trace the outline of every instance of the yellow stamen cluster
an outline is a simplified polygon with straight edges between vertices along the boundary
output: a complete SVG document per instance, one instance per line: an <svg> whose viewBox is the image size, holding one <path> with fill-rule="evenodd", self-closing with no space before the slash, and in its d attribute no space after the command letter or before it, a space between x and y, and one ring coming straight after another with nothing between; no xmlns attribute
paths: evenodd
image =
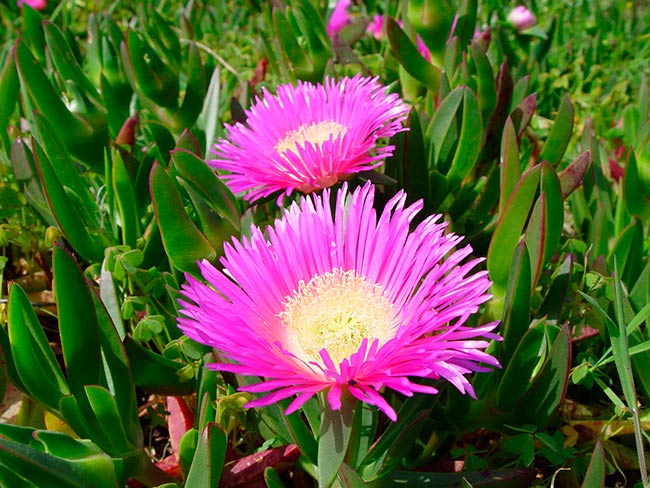
<svg viewBox="0 0 650 488"><path fill-rule="evenodd" d="M323 121L310 124L303 124L297 130L293 130L287 133L283 139L278 142L274 149L281 154L290 151L298 155L299 151L298 146L304 147L306 142L316 145L319 145L328 140L332 137L334 139L347 133L348 128L333 121Z"/></svg>
<svg viewBox="0 0 650 488"><path fill-rule="evenodd" d="M381 287L368 281L351 270L347 271L338 268L330 272L314 276L308 283L301 281L296 291L284 301L284 309L279 315L287 327L288 349L306 362L317 362L323 364L318 351L325 348L336 365L357 351L363 339L367 338L370 344L376 338L382 345L393 335L395 315L392 304L384 295Z"/></svg>

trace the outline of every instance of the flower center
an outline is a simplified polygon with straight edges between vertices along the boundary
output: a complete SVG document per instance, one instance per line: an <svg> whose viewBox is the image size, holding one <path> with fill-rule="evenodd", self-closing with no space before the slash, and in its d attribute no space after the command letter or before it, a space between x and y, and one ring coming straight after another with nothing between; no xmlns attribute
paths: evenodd
<svg viewBox="0 0 650 488"><path fill-rule="evenodd" d="M386 342L393 334L395 316L392 304L383 294L383 290L379 285L371 283L359 276L352 270L347 271L337 268L330 272L314 276L308 283L301 281L297 289L284 301L284 310L278 314L287 327L288 349L304 361L322 363L319 353L323 348L327 350L334 363L338 365L341 361L357 351L365 337L371 342L377 338L380 345Z"/></svg>
<svg viewBox="0 0 650 488"><path fill-rule="evenodd" d="M309 124L303 124L296 130L289 131L282 140L278 142L274 149L282 155L286 152L290 151L299 156L299 145L304 148L307 141L314 145L320 145L331 138L334 139L347 133L348 128L333 121L323 121Z"/></svg>

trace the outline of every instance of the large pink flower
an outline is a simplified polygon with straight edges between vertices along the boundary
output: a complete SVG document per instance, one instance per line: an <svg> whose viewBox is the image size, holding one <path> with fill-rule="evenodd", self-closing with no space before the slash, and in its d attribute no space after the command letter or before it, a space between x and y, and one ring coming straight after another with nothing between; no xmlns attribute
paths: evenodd
<svg viewBox="0 0 650 488"><path fill-rule="evenodd" d="M246 124L239 123L228 127L227 138L219 140L212 149L217 158L208 162L212 167L229 172L222 176L234 193L247 192L246 199L253 201L279 191L289 194L295 190L306 193L328 187L361 171L372 169L380 165L382 160L392 154L393 145L379 146L379 139L391 136L404 129L401 124L410 108L395 94L389 94L376 78L355 77L337 81L327 78L324 85L299 82L297 86L285 85L278 87L275 97L267 92L246 112L247 118Z"/></svg>
<svg viewBox="0 0 650 488"><path fill-rule="evenodd" d="M345 183L337 195L335 209L331 211L329 189L321 196L303 197L264 233L253 227L251 237L225 246L222 271L205 261L199 265L206 284L190 276L183 288L182 315L178 323L186 336L219 350L227 361L209 367L242 375L263 376L266 380L240 390L268 394L250 402L249 406L264 406L297 394L286 411L292 413L317 392L328 389L327 398L332 409L340 408L343 389L365 403L374 404L395 421L396 413L379 392L385 386L410 397L414 392L437 393L436 388L410 381L414 377L444 379L473 396L473 390L465 375L474 371L486 371L499 363L484 351L490 339L499 339L492 331L497 322L475 327L464 325L487 299L490 283L484 271L472 272L480 259L465 260L471 252L469 245L455 251L461 237L446 232L439 215L427 218L411 232L410 225L422 206L421 201L405 208L406 195L401 191L387 203L378 219L374 206L374 187L369 183L350 194Z"/></svg>

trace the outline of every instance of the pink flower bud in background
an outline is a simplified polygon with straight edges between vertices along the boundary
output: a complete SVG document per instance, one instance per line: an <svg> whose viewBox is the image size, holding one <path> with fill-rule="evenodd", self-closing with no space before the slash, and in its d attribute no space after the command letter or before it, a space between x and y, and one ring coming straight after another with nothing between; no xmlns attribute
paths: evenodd
<svg viewBox="0 0 650 488"><path fill-rule="evenodd" d="M26 4L30 6L32 8L36 10L41 10L47 7L47 0L17 0L17 5L22 8L23 5Z"/></svg>
<svg viewBox="0 0 650 488"><path fill-rule="evenodd" d="M340 32L345 27L351 23L351 16L348 10L352 0L338 0L326 27L327 33L331 38L335 32Z"/></svg>
<svg viewBox="0 0 650 488"><path fill-rule="evenodd" d="M508 15L507 20L516 30L522 31L534 26L537 22L535 15L529 10L525 7L520 5L514 8Z"/></svg>

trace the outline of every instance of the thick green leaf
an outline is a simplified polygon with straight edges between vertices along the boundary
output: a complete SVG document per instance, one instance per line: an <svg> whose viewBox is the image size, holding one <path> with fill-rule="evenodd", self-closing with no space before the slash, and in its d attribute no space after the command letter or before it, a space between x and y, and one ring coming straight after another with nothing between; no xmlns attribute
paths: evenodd
<svg viewBox="0 0 650 488"><path fill-rule="evenodd" d="M201 112L204 101L206 88L206 73L198 48L194 42L190 42L187 63L187 82L183 99L177 118L176 125L183 128L192 126Z"/></svg>
<svg viewBox="0 0 650 488"><path fill-rule="evenodd" d="M412 76L425 85L433 94L437 93L440 85L441 75L441 70L427 61L422 57L413 43L392 17L387 17L386 24L386 31L392 49L401 66Z"/></svg>
<svg viewBox="0 0 650 488"><path fill-rule="evenodd" d="M134 91L140 92L159 106L173 109L178 107L179 85L178 76L170 66L164 62L155 50L142 37L136 30L128 30L126 47L122 49L122 61L126 69L127 75Z"/></svg>
<svg viewBox="0 0 650 488"><path fill-rule="evenodd" d="M621 276L624 282L630 287L634 285L639 275L639 271L643 266L643 252L644 232L642 223L635 218L615 239L613 248L609 257L609 262L612 267L615 259L622 271Z"/></svg>
<svg viewBox="0 0 650 488"><path fill-rule="evenodd" d="M7 128L19 97L20 85L16 66L14 48L12 47L5 59L4 64L0 70L0 127ZM9 150L10 144L6 130L1 132L2 142L5 150Z"/></svg>
<svg viewBox="0 0 650 488"><path fill-rule="evenodd" d="M386 160L385 174L400 182L410 199L423 199L425 207L431 202L430 195L427 162L420 118L416 110L411 110L406 123L409 130L397 133L391 140L391 144L395 146L392 156Z"/></svg>
<svg viewBox="0 0 650 488"><path fill-rule="evenodd" d="M519 146L514 126L511 118L508 118L505 125L502 138L501 147L500 182L499 213L501 213L521 176L521 165L519 155Z"/></svg>
<svg viewBox="0 0 650 488"><path fill-rule="evenodd" d="M588 488L605 486L606 462L602 442L597 440L582 483L580 488Z"/></svg>
<svg viewBox="0 0 650 488"><path fill-rule="evenodd" d="M539 323L534 326L529 328L518 343L514 352L504 372L496 393L496 404L498 408L504 411L508 411L512 409L525 391L529 388L530 382L539 359L539 354L542 347L545 336L543 323Z"/></svg>
<svg viewBox="0 0 650 488"><path fill-rule="evenodd" d="M442 152L443 148L450 145L449 141L456 142L457 133L456 118L460 105L463 100L464 90L461 86L451 92L440 104L427 128L425 136L425 141L427 148L429 170L437 169L446 173L448 169L441 165L445 162L447 155Z"/></svg>
<svg viewBox="0 0 650 488"><path fill-rule="evenodd" d="M69 394L69 388L52 350L29 300L22 288L18 284L11 285L9 296L8 333L13 359L18 376L30 395L53 411L58 411L60 399L65 395Z"/></svg>
<svg viewBox="0 0 650 488"><path fill-rule="evenodd" d="M114 472L111 469L111 462L108 456L96 455L87 460L77 461L69 461L20 443L0 438L0 463L9 468L15 473L40 487L75 488L113 488L119 484Z"/></svg>
<svg viewBox="0 0 650 488"><path fill-rule="evenodd" d="M480 104L481 119L487 121L489 116L494 110L496 105L497 91L492 67L485 53L480 48L476 42L472 42L470 51L473 62L476 69L477 91L479 106Z"/></svg>
<svg viewBox="0 0 650 488"><path fill-rule="evenodd" d="M630 151L629 156L626 162L623 183L623 197L627 208L630 214L646 217L650 214L650 201L647 196L647 193L641 180L634 151Z"/></svg>
<svg viewBox="0 0 650 488"><path fill-rule="evenodd" d="M194 392L195 383L193 381L181 382L179 378L178 373L184 365L178 362L172 361L150 350L145 348L136 342L128 335L124 343L132 369L135 385L152 393L176 396L181 396L188 395Z"/></svg>
<svg viewBox="0 0 650 488"><path fill-rule="evenodd" d="M140 223L138 217L136 206L136 199L132 182L128 174L120 153L116 150L112 163L112 176L113 190L120 217L122 236L122 243L127 245L133 249L136 249L136 240L141 234Z"/></svg>
<svg viewBox="0 0 650 488"><path fill-rule="evenodd" d="M339 410L333 410L328 405L324 408L318 445L318 482L319 488L329 488L336 478L340 470L347 452L353 425L354 414L358 401L344 390L341 399L341 406Z"/></svg>
<svg viewBox="0 0 650 488"><path fill-rule="evenodd" d="M503 211L500 216L488 250L487 263L490 278L493 282L496 291L502 293L507 283L510 265L515 247L518 243L529 214L539 183L541 167L537 165L525 172L516 185Z"/></svg>
<svg viewBox="0 0 650 488"><path fill-rule="evenodd" d="M448 185L451 190L455 190L470 173L476 163L481 150L481 144L483 137L481 120L478 102L473 92L465 87L463 95L463 119L458 144L451 166L447 175Z"/></svg>
<svg viewBox="0 0 650 488"><path fill-rule="evenodd" d="M221 476L225 459L228 441L226 433L222 427L215 423L209 423L201 434L199 439L190 470L186 476L185 486L206 487L218 486Z"/></svg>
<svg viewBox="0 0 650 488"><path fill-rule="evenodd" d="M104 368L103 372L108 389L114 397L130 442L135 445L141 445L142 439L142 433L137 414L137 405L135 387L128 358L120 336L117 331L109 313L105 307L105 303L95 293L91 292L97 313L99 337L101 346L101 351Z"/></svg>
<svg viewBox="0 0 650 488"><path fill-rule="evenodd" d="M177 188L169 175L159 164L155 164L151 171L150 184L150 189L156 217L164 245L171 262L177 269L187 272L197 272L197 261L204 259L210 260L216 258L216 252L209 242L187 215Z"/></svg>
<svg viewBox="0 0 650 488"><path fill-rule="evenodd" d="M529 327L531 311L530 307L531 271L528 251L524 242L520 242L515 249L507 284L504 302L504 310L500 328L500 335L504 338L500 345L501 351L499 355L499 359L503 368L507 367L512 356Z"/></svg>
<svg viewBox="0 0 650 488"><path fill-rule="evenodd" d="M536 109L537 99L537 94L533 93L527 97L520 103L518 107L514 109L511 115L517 133L517 137L521 138L525 130L528 126L533 116Z"/></svg>
<svg viewBox="0 0 650 488"><path fill-rule="evenodd" d="M174 165L180 176L190 184L196 191L200 193L213 210L221 217L227 220L230 225L239 231L241 217L239 205L235 197L226 185L217 177L212 169L202 160L197 156L185 150L173 150L171 154Z"/></svg>
<svg viewBox="0 0 650 488"><path fill-rule="evenodd" d="M73 83L76 89L86 100L91 101L94 105L99 106L102 102L97 90L85 75L77 62L71 49L63 34L57 25L50 21L46 20L43 24L46 44L53 63L59 75L62 79Z"/></svg>
<svg viewBox="0 0 650 488"><path fill-rule="evenodd" d="M271 467L267 467L264 471L264 478L267 488L286 488L280 477L275 470Z"/></svg>
<svg viewBox="0 0 650 488"><path fill-rule="evenodd" d="M577 188L581 185L591 163L591 157L589 152L585 151L578 156L573 162L558 174L562 190L562 198L564 199L569 195Z"/></svg>
<svg viewBox="0 0 650 488"><path fill-rule="evenodd" d="M558 412L566 393L571 365L571 339L567 324L563 325L555 335L555 326L546 326L547 330L552 327L550 335L547 331L547 340L551 344L546 358L527 391L522 397L520 392L524 389L510 389L510 396L519 399L512 415L513 424L534 424L541 429L546 428L548 424ZM506 383L505 373L502 384ZM551 338L554 333L556 338Z"/></svg>
<svg viewBox="0 0 650 488"><path fill-rule="evenodd" d="M311 60L307 55L298 41L299 34L293 28L282 9L278 8L273 8L273 23L274 29L285 59L288 64L295 79L310 79L313 74L314 67Z"/></svg>
<svg viewBox="0 0 650 488"><path fill-rule="evenodd" d="M569 143L572 135L574 119L574 110L570 98L565 94L562 99L552 128L539 156L539 161L545 161L555 166L560 162Z"/></svg>
<svg viewBox="0 0 650 488"><path fill-rule="evenodd" d="M85 397L84 385L102 384L102 365L97 318L93 300L85 278L74 259L69 253L60 247L55 247L53 261L54 289L58 310L61 345L71 391L77 396Z"/></svg>
<svg viewBox="0 0 650 488"><path fill-rule="evenodd" d="M343 463L340 468L340 470L337 477L338 481L342 488L367 488L368 485L366 484L357 472L345 463Z"/></svg>
<svg viewBox="0 0 650 488"><path fill-rule="evenodd" d="M85 260L98 262L102 260L104 252L104 241L99 236L91 234L89 230L85 225L79 213L78 206L72 201L58 177L51 162L35 141L33 146L36 164L38 168L42 186L46 192L48 202L61 229L74 248Z"/></svg>
<svg viewBox="0 0 650 488"><path fill-rule="evenodd" d="M100 426L102 426L107 437L109 438L112 445L116 446L116 450L109 453L116 458L124 455L138 447L130 443L123 425L124 423L121 417L116 403L114 398L108 390L100 386L93 385L85 386L85 392L93 412Z"/></svg>

